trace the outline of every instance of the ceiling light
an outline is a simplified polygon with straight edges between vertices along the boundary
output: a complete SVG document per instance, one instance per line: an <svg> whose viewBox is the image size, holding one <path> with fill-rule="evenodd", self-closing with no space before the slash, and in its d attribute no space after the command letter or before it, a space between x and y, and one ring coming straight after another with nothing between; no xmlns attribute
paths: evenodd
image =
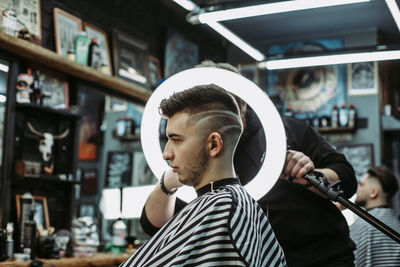
<svg viewBox="0 0 400 267"><path fill-rule="evenodd" d="M399 30L400 30L400 13L399 9L395 0L386 0L386 3L392 15Z"/></svg>
<svg viewBox="0 0 400 267"><path fill-rule="evenodd" d="M258 66L260 68L265 68L270 70L279 69L297 68L304 67L308 67L325 65L348 64L346 63L365 62L376 61L391 60L400 59L400 50L394 50L390 51L381 51L350 53L332 55L328 55L307 57L290 58L284 59L269 60L259 63Z"/></svg>
<svg viewBox="0 0 400 267"><path fill-rule="evenodd" d="M224 26L221 24L217 22L208 22L207 25L208 25L213 29L220 34L247 54L257 61L261 61L265 59L265 57L263 53L251 46L242 39L236 35Z"/></svg>
<svg viewBox="0 0 400 267"><path fill-rule="evenodd" d="M199 7L196 4L189 0L172 0L176 3L182 7L189 11L193 11Z"/></svg>
<svg viewBox="0 0 400 267"><path fill-rule="evenodd" d="M294 1L288 1L257 5L230 9L212 12L197 14L197 18L200 23L206 23L212 21L222 21L238 19L247 17L251 17L263 15L267 15L286 12L317 8L333 6L357 3L371 1L369 0L331 0L327 1L313 0L296 0Z"/></svg>

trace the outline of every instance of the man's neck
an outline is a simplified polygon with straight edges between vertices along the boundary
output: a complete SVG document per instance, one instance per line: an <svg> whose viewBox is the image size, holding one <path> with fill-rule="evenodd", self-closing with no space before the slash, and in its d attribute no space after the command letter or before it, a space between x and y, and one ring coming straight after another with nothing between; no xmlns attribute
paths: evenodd
<svg viewBox="0 0 400 267"><path fill-rule="evenodd" d="M224 170L226 171L220 170L216 172L208 172L204 173L203 177L199 183L194 187L195 189L196 190L206 185L214 182L220 180L227 178L232 178L236 177L233 167L232 170Z"/></svg>
<svg viewBox="0 0 400 267"><path fill-rule="evenodd" d="M378 200L375 201L366 203L365 208L367 209L365 210L370 210L374 208L383 207L388 207L389 205L386 201Z"/></svg>

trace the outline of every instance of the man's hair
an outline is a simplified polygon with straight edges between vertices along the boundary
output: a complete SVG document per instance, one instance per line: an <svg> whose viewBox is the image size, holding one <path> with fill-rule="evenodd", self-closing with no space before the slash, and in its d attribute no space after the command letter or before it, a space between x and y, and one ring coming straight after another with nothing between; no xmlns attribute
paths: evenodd
<svg viewBox="0 0 400 267"><path fill-rule="evenodd" d="M169 118L180 112L186 112L191 116L187 122L193 124L201 120L204 120L207 129L209 133L214 131L219 132L222 136L224 141L231 141L225 137L228 135L235 140L239 138L243 128L237 103L230 93L218 86L213 84L201 85L179 92L175 93L167 99L162 100L159 108L161 115L165 116Z"/></svg>
<svg viewBox="0 0 400 267"><path fill-rule="evenodd" d="M234 72L238 74L240 74L240 73L239 69L232 65L228 63L217 63L211 60L204 60L199 64L194 67L213 67L228 70Z"/></svg>
<svg viewBox="0 0 400 267"><path fill-rule="evenodd" d="M237 74L241 74L240 73L239 69L232 65L228 63L217 63L211 60L204 60L199 64L194 67L211 67L228 70L233 72ZM240 107L245 103L242 99L234 94L232 94Z"/></svg>
<svg viewBox="0 0 400 267"><path fill-rule="evenodd" d="M368 170L367 173L372 177L379 181L386 196L386 202L390 202L395 193L397 192L398 188L398 183L396 177L392 171L388 168L384 166L376 166L378 167L373 167Z"/></svg>

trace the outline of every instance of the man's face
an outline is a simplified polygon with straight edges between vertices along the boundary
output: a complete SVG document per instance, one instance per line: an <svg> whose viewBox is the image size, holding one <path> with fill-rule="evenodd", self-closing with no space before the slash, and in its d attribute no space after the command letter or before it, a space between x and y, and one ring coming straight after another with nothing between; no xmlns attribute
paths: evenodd
<svg viewBox="0 0 400 267"><path fill-rule="evenodd" d="M209 157L206 150L204 137L200 136L198 131L195 126L188 126L187 122L189 118L188 114L184 112L179 112L168 119L166 131L168 139L168 141L165 147L163 156L165 160L170 161L170 166L172 167L173 171L177 173L179 181L183 184L196 187L196 185L200 183L202 176L209 163Z"/></svg>
<svg viewBox="0 0 400 267"><path fill-rule="evenodd" d="M355 203L361 206L365 206L367 202L369 199L369 195L371 191L371 184L369 180L369 174L367 173L362 177L358 183L358 186L356 194L357 194L357 199L356 197Z"/></svg>

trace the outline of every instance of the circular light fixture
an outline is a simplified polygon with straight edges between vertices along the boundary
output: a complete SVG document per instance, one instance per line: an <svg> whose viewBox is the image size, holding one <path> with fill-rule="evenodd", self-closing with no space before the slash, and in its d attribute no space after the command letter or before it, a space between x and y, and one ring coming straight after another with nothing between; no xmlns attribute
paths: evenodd
<svg viewBox="0 0 400 267"><path fill-rule="evenodd" d="M265 133L266 143L266 151L264 162L256 176L249 183L245 185L246 189L253 198L257 200L264 196L272 187L279 177L284 165L286 154L286 136L283 124L280 116L274 105L267 95L255 84L246 78L229 70L211 67L203 67L185 70L172 76L162 83L153 93L147 102L142 116L141 133L141 141L143 151L150 168L158 179L159 179L164 171L169 167L163 158L161 148L159 141L159 126L161 118L158 112L158 108L161 101L174 93L188 89L198 85L211 84L215 84L236 95L242 99L252 108L259 118ZM197 196L192 187L184 186L178 190L178 196L187 202L193 199Z"/></svg>

